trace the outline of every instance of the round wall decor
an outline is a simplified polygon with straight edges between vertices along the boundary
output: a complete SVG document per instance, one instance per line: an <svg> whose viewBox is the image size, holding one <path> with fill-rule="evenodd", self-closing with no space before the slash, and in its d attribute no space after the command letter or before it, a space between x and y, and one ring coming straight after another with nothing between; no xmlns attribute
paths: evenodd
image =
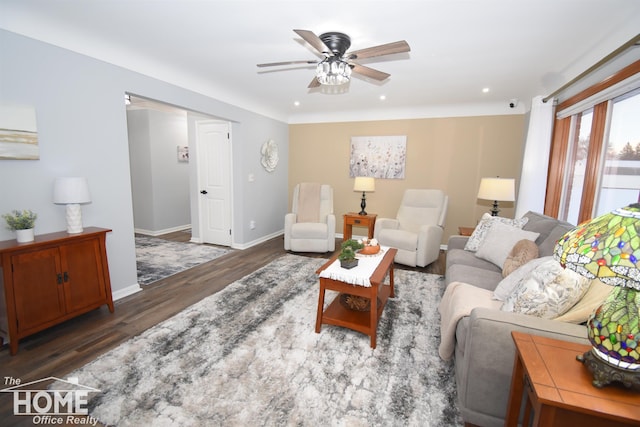
<svg viewBox="0 0 640 427"><path fill-rule="evenodd" d="M262 156L261 163L264 168L269 172L274 171L276 167L279 160L278 153L278 147L275 141L270 139L263 144L261 148L261 152Z"/></svg>

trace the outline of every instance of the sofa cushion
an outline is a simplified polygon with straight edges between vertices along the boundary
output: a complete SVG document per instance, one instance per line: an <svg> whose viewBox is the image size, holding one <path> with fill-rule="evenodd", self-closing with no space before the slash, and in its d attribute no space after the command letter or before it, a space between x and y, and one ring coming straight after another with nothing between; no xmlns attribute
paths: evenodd
<svg viewBox="0 0 640 427"><path fill-rule="evenodd" d="M410 231L397 229L382 229L379 233L379 237L380 241L384 241L385 246L393 247L401 250L405 250L413 252L417 251L418 241L418 234Z"/></svg>
<svg viewBox="0 0 640 427"><path fill-rule="evenodd" d="M500 272L501 270L499 267L486 260L476 257L475 253L460 249L447 249L446 264L447 271L451 266L461 264L475 267L490 270L488 271Z"/></svg>
<svg viewBox="0 0 640 427"><path fill-rule="evenodd" d="M484 239L481 243L476 253L477 257L487 260L502 268L507 257L517 242L523 239L534 241L539 235L538 233L522 230L518 227L513 226L498 222L494 222L488 230Z"/></svg>
<svg viewBox="0 0 640 427"><path fill-rule="evenodd" d="M581 299L588 289L590 284L590 280L571 270L562 268L558 262L553 259L549 259L535 268L530 275L521 281L507 298L502 306L501 310L520 313L548 319L553 319L566 312Z"/></svg>
<svg viewBox="0 0 640 427"><path fill-rule="evenodd" d="M327 227L328 227L326 223L296 223L291 226L291 239L320 239L324 238L328 235L327 231Z"/></svg>
<svg viewBox="0 0 640 427"><path fill-rule="evenodd" d="M499 282L502 276L500 271L493 271L485 269L462 264L457 264L451 266L447 271L446 281L447 285L457 281L470 284L477 287L493 291L496 286Z"/></svg>
<svg viewBox="0 0 640 427"><path fill-rule="evenodd" d="M509 297L520 283L521 281L530 276L532 271L537 268L541 264L554 258L552 257L542 257L534 259L520 267L499 282L499 283L495 289L493 297L494 299L504 301Z"/></svg>
<svg viewBox="0 0 640 427"><path fill-rule="evenodd" d="M521 218L527 218L527 223L521 228L525 230L541 233L536 242L539 245L547 239L552 230L558 226L560 226L569 230L575 227L574 225L540 213L529 211Z"/></svg>
<svg viewBox="0 0 640 427"><path fill-rule="evenodd" d="M575 228L575 226L567 222L559 220L555 218L535 212L529 211L522 217L529 219L523 227L523 230L538 232L541 235L535 240L539 248L539 257L552 255L555 245L560 238L569 231Z"/></svg>
<svg viewBox="0 0 640 427"><path fill-rule="evenodd" d="M477 251L481 243L484 239L489 229L494 222L499 222L505 224L511 225L518 228L523 228L529 218L513 219L495 216L495 217L485 213L467 241L464 249L468 251Z"/></svg>
<svg viewBox="0 0 640 427"><path fill-rule="evenodd" d="M559 224L553 228L547 237L543 242L539 244L539 248L540 256L548 256L553 255L554 250L558 240L568 232L574 229L576 227L569 225Z"/></svg>
<svg viewBox="0 0 640 427"><path fill-rule="evenodd" d="M558 321L578 324L586 322L588 318L594 311L598 307L599 307L608 296L614 287L607 285L596 279L591 281L591 283L585 295L572 307L566 312L560 316L554 319Z"/></svg>
<svg viewBox="0 0 640 427"><path fill-rule="evenodd" d="M503 277L506 277L521 266L538 257L539 251L538 247L534 242L524 238L516 243L507 257L503 265L502 270Z"/></svg>

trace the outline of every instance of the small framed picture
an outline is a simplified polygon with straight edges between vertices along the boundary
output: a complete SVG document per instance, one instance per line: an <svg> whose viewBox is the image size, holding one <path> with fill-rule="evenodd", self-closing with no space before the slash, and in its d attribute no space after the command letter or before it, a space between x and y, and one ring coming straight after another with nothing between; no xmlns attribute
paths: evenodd
<svg viewBox="0 0 640 427"><path fill-rule="evenodd" d="M19 106L0 104L0 160L39 160L39 153L38 136L36 124L36 112L34 107Z"/></svg>
<svg viewBox="0 0 640 427"><path fill-rule="evenodd" d="M187 162L189 161L189 157L188 146L178 146L177 149L177 158L179 162Z"/></svg>

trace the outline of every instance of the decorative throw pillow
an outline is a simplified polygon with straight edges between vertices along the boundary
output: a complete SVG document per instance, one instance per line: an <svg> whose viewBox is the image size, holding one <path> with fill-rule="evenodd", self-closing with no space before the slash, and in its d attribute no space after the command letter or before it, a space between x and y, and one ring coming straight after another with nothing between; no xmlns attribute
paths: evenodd
<svg viewBox="0 0 640 427"><path fill-rule="evenodd" d="M516 243L507 257L502 268L502 273L503 277L506 277L521 266L538 257L539 253L538 247L534 241L523 239Z"/></svg>
<svg viewBox="0 0 640 427"><path fill-rule="evenodd" d="M499 222L521 228L528 222L528 218L513 219L495 216L485 213L469 238L466 243L464 249L465 250L474 252L478 250L480 244L485 237L488 230L494 222Z"/></svg>
<svg viewBox="0 0 640 427"><path fill-rule="evenodd" d="M562 268L556 260L551 259L541 264L527 277L520 282L517 287L502 305L501 310L525 314L548 319L553 319L563 314L567 311L581 299L588 289L591 281L587 278L580 275L571 270Z"/></svg>
<svg viewBox="0 0 640 427"><path fill-rule="evenodd" d="M498 222L494 222L490 227L484 239L475 253L476 257L484 259L491 262L501 268L502 268L508 255L517 242L524 239L535 241L539 235L538 233L522 230L520 228Z"/></svg>
<svg viewBox="0 0 640 427"><path fill-rule="evenodd" d="M548 256L534 259L523 265L499 282L494 291L493 298L502 301L506 300L522 280L530 276L532 271L538 267L541 264L550 260L554 260L552 256Z"/></svg>
<svg viewBox="0 0 640 427"><path fill-rule="evenodd" d="M595 309L600 306L607 297L614 287L607 285L596 279L597 280L592 280L585 295L573 306L566 312L560 316L554 319L563 322L579 324L586 322Z"/></svg>

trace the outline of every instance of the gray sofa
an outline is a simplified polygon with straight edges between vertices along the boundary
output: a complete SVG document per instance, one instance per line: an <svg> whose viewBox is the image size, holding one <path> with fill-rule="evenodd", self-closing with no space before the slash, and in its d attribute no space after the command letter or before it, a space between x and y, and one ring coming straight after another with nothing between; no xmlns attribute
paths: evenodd
<svg viewBox="0 0 640 427"><path fill-rule="evenodd" d="M459 320L456 326L454 358L459 408L466 423L487 427L504 425L515 352L511 331L519 331L574 342L587 343L585 326L492 309L484 308L474 308L469 315ZM451 236L448 241L445 278L447 286L453 282L462 282L493 291L502 279L501 270L493 264L477 257L473 253L464 249L468 237L460 236ZM557 240L574 226L539 213L529 212L523 216L530 218L522 229L541 233L536 241L540 257L551 255Z"/></svg>

